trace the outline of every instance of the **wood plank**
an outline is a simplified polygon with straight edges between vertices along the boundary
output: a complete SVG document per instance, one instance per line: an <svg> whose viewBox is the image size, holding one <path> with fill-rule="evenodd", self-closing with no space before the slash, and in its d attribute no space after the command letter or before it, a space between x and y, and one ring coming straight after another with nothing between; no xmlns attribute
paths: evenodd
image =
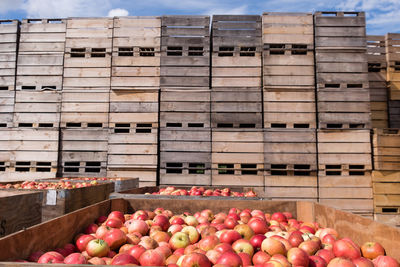
<svg viewBox="0 0 400 267"><path fill-rule="evenodd" d="M361 199L372 199L373 195L372 192L372 188L353 188L349 187L345 188L339 188L335 187L337 188L319 188L319 198L322 199L338 198L339 199L356 199L354 198Z"/></svg>
<svg viewBox="0 0 400 267"><path fill-rule="evenodd" d="M312 188L304 187L275 187L277 186L271 187L267 186L266 188L265 186L265 192L268 197L275 198L294 198L298 199L305 198L317 198L318 194L316 188L310 187Z"/></svg>

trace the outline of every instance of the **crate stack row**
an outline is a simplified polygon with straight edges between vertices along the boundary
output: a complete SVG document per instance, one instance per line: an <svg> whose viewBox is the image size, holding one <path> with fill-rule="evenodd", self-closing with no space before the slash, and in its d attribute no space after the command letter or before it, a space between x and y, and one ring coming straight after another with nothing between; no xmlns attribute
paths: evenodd
<svg viewBox="0 0 400 267"><path fill-rule="evenodd" d="M346 210L372 217L373 209L373 201L371 183L371 172L372 168L370 138L370 130L371 124L367 58L366 49L365 16L364 12L318 12L314 13L316 75L317 87L317 105L319 130L317 129L319 185L319 201Z"/></svg>
<svg viewBox="0 0 400 267"><path fill-rule="evenodd" d="M162 22L161 39L160 120L160 184L201 185L211 185L211 141L210 118L210 33L209 28L210 16L162 16Z"/></svg>
<svg viewBox="0 0 400 267"><path fill-rule="evenodd" d="M317 185L316 126L315 82L314 69L314 54L313 15L309 13L277 13L272 12L263 14L263 90L264 112L264 153L265 175L265 193L275 199L301 199L313 201L318 200Z"/></svg>
<svg viewBox="0 0 400 267"><path fill-rule="evenodd" d="M161 17L116 17L114 19L111 80L109 125L107 175L111 177L140 177L140 186L155 185L157 178L157 155L158 125L160 74Z"/></svg>
<svg viewBox="0 0 400 267"><path fill-rule="evenodd" d="M0 137L2 141L7 140L12 127L15 97L16 64L17 58L17 48L19 29L19 20L0 20L0 133L2 137ZM10 165L12 160L10 148L5 144L4 146L0 146L0 179L5 178L11 170Z"/></svg>
<svg viewBox="0 0 400 267"><path fill-rule="evenodd" d="M212 21L212 32L211 88L212 166L212 185L226 185L249 186L261 188L264 186L263 169L264 169L263 156L262 109L262 33L261 16L255 15L214 15Z"/></svg>
<svg viewBox="0 0 400 267"><path fill-rule="evenodd" d="M374 169L372 175L374 199L374 212L375 220L394 226L400 227L400 147L400 129L374 129L373 137Z"/></svg>
<svg viewBox="0 0 400 267"><path fill-rule="evenodd" d="M387 73L386 54L385 36L367 35L367 50L368 72L369 86L370 96L371 118L371 124L372 128L388 128L388 100L386 80Z"/></svg>
<svg viewBox="0 0 400 267"><path fill-rule="evenodd" d="M387 72L388 90L389 95L388 99L389 119L389 126L392 128L400 128L400 65L400 55L399 57L400 49L400 33L389 33L385 35L386 45L386 52Z"/></svg>
<svg viewBox="0 0 400 267"><path fill-rule="evenodd" d="M113 27L113 18L71 18L67 20L64 60L64 71L60 129L60 168L59 175L72 177L91 176L106 176L107 172L108 131L109 99L111 78L111 58Z"/></svg>

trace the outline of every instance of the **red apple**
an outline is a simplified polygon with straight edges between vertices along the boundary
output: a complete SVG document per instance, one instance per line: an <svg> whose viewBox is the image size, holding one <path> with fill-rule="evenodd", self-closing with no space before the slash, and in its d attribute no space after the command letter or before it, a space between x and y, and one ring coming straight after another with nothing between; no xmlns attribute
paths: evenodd
<svg viewBox="0 0 400 267"><path fill-rule="evenodd" d="M380 243L374 242L365 242L361 247L362 256L368 259L370 259L372 260L381 255L385 255L385 251L383 247Z"/></svg>
<svg viewBox="0 0 400 267"><path fill-rule="evenodd" d="M155 233L151 235L151 239L152 238L159 243L162 242L168 242L170 238L170 235L166 232L160 231L159 231L155 232Z"/></svg>
<svg viewBox="0 0 400 267"><path fill-rule="evenodd" d="M97 230L99 226L97 224L91 223L93 224L89 224L85 229L84 232L85 234L89 234L96 233Z"/></svg>
<svg viewBox="0 0 400 267"><path fill-rule="evenodd" d="M343 257L351 259L355 259L361 257L360 248L352 242L346 239L341 239L336 241L333 245L333 251L335 256L338 257Z"/></svg>
<svg viewBox="0 0 400 267"><path fill-rule="evenodd" d="M229 229L234 229L235 226L239 224L238 223L237 220L231 217L227 217L224 222L224 225Z"/></svg>
<svg viewBox="0 0 400 267"><path fill-rule="evenodd" d="M309 240L302 242L298 247L308 253L310 256L315 254L320 248L320 243L317 241L312 240Z"/></svg>
<svg viewBox="0 0 400 267"><path fill-rule="evenodd" d="M139 245L143 246L146 249L156 249L154 248L158 247L158 245L157 241L156 241L150 237L148 236L143 236L138 244Z"/></svg>
<svg viewBox="0 0 400 267"><path fill-rule="evenodd" d="M351 260L345 258L339 257L332 259L328 264L327 266L330 267L355 267Z"/></svg>
<svg viewBox="0 0 400 267"><path fill-rule="evenodd" d="M256 234L258 235L254 235L250 240L250 243L253 245L254 249L260 249L261 247L262 242L266 237L265 235L261 234Z"/></svg>
<svg viewBox="0 0 400 267"><path fill-rule="evenodd" d="M288 261L286 257L280 254L277 254L273 256L270 259L270 261L274 261L278 262L284 267L292 267L291 263Z"/></svg>
<svg viewBox="0 0 400 267"><path fill-rule="evenodd" d="M322 258L322 257L313 255L309 257L309 267L326 267L327 265L326 261Z"/></svg>
<svg viewBox="0 0 400 267"><path fill-rule="evenodd" d="M221 234L219 238L222 243L226 243L231 244L237 240L241 239L242 237L237 231L233 230L227 230Z"/></svg>
<svg viewBox="0 0 400 267"><path fill-rule="evenodd" d="M279 254L286 255L286 251L285 247L282 242L272 238L267 238L265 239L264 239L261 245L261 250L267 253L272 256L276 254Z"/></svg>
<svg viewBox="0 0 400 267"><path fill-rule="evenodd" d="M206 255L208 258L212 263L212 264L216 264L216 263L218 259L222 254L222 253L214 249L213 249L206 251Z"/></svg>
<svg viewBox="0 0 400 267"><path fill-rule="evenodd" d="M127 239L126 234L122 231L119 229L114 228L114 229L111 230L105 235L104 240L107 243L111 250L115 250L117 249L125 243L126 243Z"/></svg>
<svg viewBox="0 0 400 267"><path fill-rule="evenodd" d="M337 240L336 237L330 234L326 234L326 236L325 234L321 240L322 243L325 244L329 244L333 245Z"/></svg>
<svg viewBox="0 0 400 267"><path fill-rule="evenodd" d="M143 246L139 245L135 245L126 252L135 258L135 259L139 261L139 259L142 253L143 254L146 250Z"/></svg>
<svg viewBox="0 0 400 267"><path fill-rule="evenodd" d="M102 258L96 257L94 257L88 260L88 262L89 264L94 265L106 265L105 259L104 261Z"/></svg>
<svg viewBox="0 0 400 267"><path fill-rule="evenodd" d="M202 238L207 237L205 236L213 235L218 231L216 227L209 225L211 226L206 226L202 229L200 233L201 237Z"/></svg>
<svg viewBox="0 0 400 267"><path fill-rule="evenodd" d="M112 228L120 228L124 225L122 221L120 219L112 218L111 219L107 219L106 224L106 226L108 226Z"/></svg>
<svg viewBox="0 0 400 267"><path fill-rule="evenodd" d="M111 263L111 265L126 265L130 264L131 265L133 264L138 265L139 263L134 257L126 253L121 253L123 254L118 254L113 257Z"/></svg>
<svg viewBox="0 0 400 267"><path fill-rule="evenodd" d="M198 247L203 250L207 252L207 251L215 248L220 242L220 241L216 235L211 235L201 239L198 243Z"/></svg>
<svg viewBox="0 0 400 267"><path fill-rule="evenodd" d="M163 245L165 246L160 246L155 249L157 251L163 255L165 259L166 259L173 254L172 253L172 252L170 248L168 247L170 246Z"/></svg>
<svg viewBox="0 0 400 267"><path fill-rule="evenodd" d="M175 217L171 218L170 223L171 225L175 225L176 224L181 225L185 223L183 218L179 216L176 217L174 218Z"/></svg>
<svg viewBox="0 0 400 267"><path fill-rule="evenodd" d="M163 231L167 231L170 225L168 217L164 215L156 215L153 220L153 225L157 225L161 227Z"/></svg>
<svg viewBox="0 0 400 267"><path fill-rule="evenodd" d="M263 220L259 218L252 218L248 223L249 227L253 230L254 234L265 234L268 230L268 226L265 220Z"/></svg>
<svg viewBox="0 0 400 267"><path fill-rule="evenodd" d="M335 258L335 256L332 250L322 249L321 249L314 255L319 256L322 258L328 263L334 258Z"/></svg>
<svg viewBox="0 0 400 267"><path fill-rule="evenodd" d="M85 257L80 253L73 253L69 255L64 259L64 263L67 264L86 264L88 263Z"/></svg>
<svg viewBox="0 0 400 267"><path fill-rule="evenodd" d="M270 260L271 256L268 254L262 251L258 251L253 255L252 260L254 265L261 265L266 262Z"/></svg>
<svg viewBox="0 0 400 267"><path fill-rule="evenodd" d="M185 256L182 261L181 266L194 267L211 267L212 265L211 261L208 259L206 255L199 253L194 252Z"/></svg>
<svg viewBox="0 0 400 267"><path fill-rule="evenodd" d="M309 262L309 256L306 252L299 248L295 247L293 248L291 248L287 253L287 258L290 263L294 266L308 266Z"/></svg>
<svg viewBox="0 0 400 267"><path fill-rule="evenodd" d="M107 219L118 219L123 223L125 223L125 217L123 213L119 211L115 211L111 212L108 216Z"/></svg>
<svg viewBox="0 0 400 267"><path fill-rule="evenodd" d="M104 240L100 239L94 239L89 242L86 247L86 250L89 256L94 257L103 257L107 256L107 255L110 250L109 246L108 245Z"/></svg>
<svg viewBox="0 0 400 267"><path fill-rule="evenodd" d="M64 263L64 258L60 253L53 251L52 251L44 253L38 260L39 265L40 264L47 263Z"/></svg>
<svg viewBox="0 0 400 267"><path fill-rule="evenodd" d="M95 239L95 237L91 235L83 235L79 237L76 242L76 246L80 252L84 251L85 250L87 245L90 241Z"/></svg>
<svg viewBox="0 0 400 267"><path fill-rule="evenodd" d="M366 258L362 257L360 258L354 259L352 260L353 264L357 267L374 267L374 265L372 261Z"/></svg>
<svg viewBox="0 0 400 267"><path fill-rule="evenodd" d="M172 265L170 264L175 264L175 266L180 256L176 255L172 255L170 256L165 260L165 264L168 266Z"/></svg>
<svg viewBox="0 0 400 267"><path fill-rule="evenodd" d="M239 267L243 265L242 261L239 255L238 255L234 252L224 252L219 258L217 262L217 264L223 264L232 267Z"/></svg>
<svg viewBox="0 0 400 267"><path fill-rule="evenodd" d="M139 259L140 265L145 266L163 266L165 262L164 256L159 252L155 250L146 250L140 257Z"/></svg>
<svg viewBox="0 0 400 267"><path fill-rule="evenodd" d="M44 253L43 251L37 251L35 252L34 252L28 257L28 261L31 262L37 262L38 260Z"/></svg>
<svg viewBox="0 0 400 267"><path fill-rule="evenodd" d="M102 239L104 239L105 235L113 228L104 225L100 225L102 226L99 226L95 233L97 238Z"/></svg>
<svg viewBox="0 0 400 267"><path fill-rule="evenodd" d="M399 263L393 258L389 256L379 256L372 261L375 267L399 267Z"/></svg>
<svg viewBox="0 0 400 267"><path fill-rule="evenodd" d="M131 233L137 232L141 234L141 235L145 235L148 233L149 229L149 227L145 221L141 220L131 220L131 222L128 227L128 232Z"/></svg>
<svg viewBox="0 0 400 267"><path fill-rule="evenodd" d="M240 252L238 254L242 261L242 266L252 266L251 258L249 254L248 253Z"/></svg>
<svg viewBox="0 0 400 267"><path fill-rule="evenodd" d="M279 212L276 212L271 215L271 220L275 220L279 222L287 222L287 219L283 213Z"/></svg>
<svg viewBox="0 0 400 267"><path fill-rule="evenodd" d="M303 241L304 243L303 233L299 231L295 231L291 233L288 239L289 243L294 247L298 247Z"/></svg>
<svg viewBox="0 0 400 267"><path fill-rule="evenodd" d="M107 219L107 217L105 216L101 216L96 219L96 224L100 224L104 223Z"/></svg>

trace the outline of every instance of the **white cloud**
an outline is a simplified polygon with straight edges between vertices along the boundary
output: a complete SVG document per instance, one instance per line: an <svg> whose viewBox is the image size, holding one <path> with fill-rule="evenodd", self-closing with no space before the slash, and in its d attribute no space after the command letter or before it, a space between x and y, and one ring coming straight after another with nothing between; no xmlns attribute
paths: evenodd
<svg viewBox="0 0 400 267"><path fill-rule="evenodd" d="M107 12L111 7L110 0L99 1L97 0L31 0L25 0L25 3L23 5L28 17L41 17L45 18L52 17L74 17L105 16Z"/></svg>
<svg viewBox="0 0 400 267"><path fill-rule="evenodd" d="M109 17L120 16L128 16L129 14L129 13L126 9L116 8L117 9L113 9L109 11L107 16Z"/></svg>

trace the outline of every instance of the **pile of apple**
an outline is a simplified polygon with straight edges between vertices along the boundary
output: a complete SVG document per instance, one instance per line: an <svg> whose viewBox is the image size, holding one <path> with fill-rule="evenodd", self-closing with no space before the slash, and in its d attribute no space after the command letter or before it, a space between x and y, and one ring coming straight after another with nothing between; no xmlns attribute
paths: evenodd
<svg viewBox="0 0 400 267"><path fill-rule="evenodd" d="M10 184L12 183L4 184L0 184L0 189L45 189L43 190L50 189L72 189L77 188L88 187L98 185L98 181L84 182L76 182L72 183L68 181L50 182L29 181L25 181L21 183Z"/></svg>
<svg viewBox="0 0 400 267"><path fill-rule="evenodd" d="M160 195L183 196L221 196L230 197L228 196L235 197L257 197L257 194L252 190L250 190L244 193L243 192L239 192L233 191L229 188L219 189L206 189L203 187L199 187L193 186L190 190L182 189L178 189L173 186L167 186L169 187L162 188L158 191L150 194L156 195ZM145 194L149 194L151 193L147 193Z"/></svg>
<svg viewBox="0 0 400 267"><path fill-rule="evenodd" d="M75 242L45 253L41 251L35 252L29 256L28 261L42 263L62 263L69 264L120 265L203 267L216 266L220 267L229 266L233 267L246 266L273 267L307 266L316 267L400 267L394 258L385 255L384 248L377 242L367 242L360 247L348 238L339 238L337 231L331 228L322 228L316 223L301 222L295 219L287 212L267 214L259 210L240 210L233 208L227 213L214 214L211 210L207 209L192 215L188 213L174 215L171 211L158 208L153 211L138 210L133 214L124 214L118 211L111 212L108 217L102 216L93 223L87 226L84 232L75 237Z"/></svg>
<svg viewBox="0 0 400 267"><path fill-rule="evenodd" d="M111 181L117 180L121 180L121 178L116 178L100 177L79 177L73 178L66 177L59 179L65 181L76 180L93 181L104 181L113 180Z"/></svg>

